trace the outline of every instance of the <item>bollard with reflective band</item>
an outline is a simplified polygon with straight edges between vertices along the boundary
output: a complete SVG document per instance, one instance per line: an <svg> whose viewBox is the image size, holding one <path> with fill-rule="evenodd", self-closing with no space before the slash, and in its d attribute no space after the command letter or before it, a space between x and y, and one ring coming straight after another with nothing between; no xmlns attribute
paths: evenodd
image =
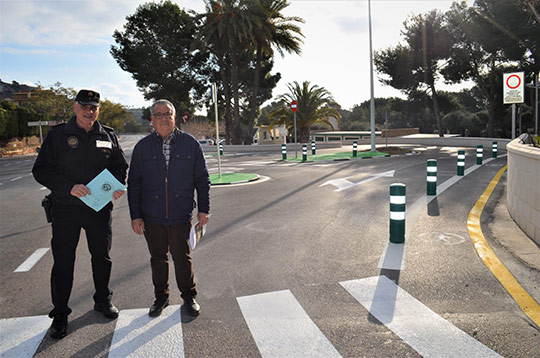
<svg viewBox="0 0 540 358"><path fill-rule="evenodd" d="M478 165L482 165L483 159L483 145L477 145L476 164Z"/></svg>
<svg viewBox="0 0 540 358"><path fill-rule="evenodd" d="M464 150L460 150L458 151L457 164L457 174L458 176L462 176L464 175L465 161L465 152Z"/></svg>
<svg viewBox="0 0 540 358"><path fill-rule="evenodd" d="M221 143L219 143L219 147L220 155L223 155L223 144Z"/></svg>
<svg viewBox="0 0 540 358"><path fill-rule="evenodd" d="M302 155L302 161L306 161L307 159L307 144L303 144Z"/></svg>
<svg viewBox="0 0 540 358"><path fill-rule="evenodd" d="M282 144L282 159L285 160L287 159L287 155L286 144Z"/></svg>
<svg viewBox="0 0 540 358"><path fill-rule="evenodd" d="M352 155L353 157L357 157L357 141L354 141L353 144L353 151Z"/></svg>
<svg viewBox="0 0 540 358"><path fill-rule="evenodd" d="M312 155L315 155L316 153L316 145L315 141L312 141L311 143L311 147Z"/></svg>
<svg viewBox="0 0 540 358"><path fill-rule="evenodd" d="M399 183L395 183L390 186L390 242L395 243L404 243L405 239L405 220L406 198L406 188L405 184Z"/></svg>
<svg viewBox="0 0 540 358"><path fill-rule="evenodd" d="M497 141L493 141L492 146L492 158L497 158L497 155L498 145Z"/></svg>
<svg viewBox="0 0 540 358"><path fill-rule="evenodd" d="M437 185L437 161L433 159L431 159L427 161L427 189L426 194L429 195L436 195Z"/></svg>

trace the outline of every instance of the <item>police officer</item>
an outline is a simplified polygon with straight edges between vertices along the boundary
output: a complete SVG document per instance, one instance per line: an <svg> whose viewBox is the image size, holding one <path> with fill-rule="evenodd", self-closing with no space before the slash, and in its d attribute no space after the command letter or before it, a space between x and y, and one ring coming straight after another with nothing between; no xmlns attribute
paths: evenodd
<svg viewBox="0 0 540 358"><path fill-rule="evenodd" d="M51 288L53 308L49 315L53 320L50 330L51 337L58 339L63 338L67 333L67 317L72 311L68 305L69 298L72 288L75 256L81 228L85 230L90 253L95 291L93 298L95 302L94 309L102 313L108 318L114 319L118 317L118 310L111 302L112 292L109 288L111 265L110 253L112 239L111 220L112 203L107 204L104 208L97 212L78 199L91 193L85 185L106 168L121 182L125 183L128 164L113 129L100 124L98 120L100 94L90 90L80 90L77 95L73 107L75 115L67 123L58 125L51 129L44 142L32 170L35 180L52 191L52 239L51 243L54 262L51 275ZM113 195L114 200L120 198L124 191L116 191Z"/></svg>

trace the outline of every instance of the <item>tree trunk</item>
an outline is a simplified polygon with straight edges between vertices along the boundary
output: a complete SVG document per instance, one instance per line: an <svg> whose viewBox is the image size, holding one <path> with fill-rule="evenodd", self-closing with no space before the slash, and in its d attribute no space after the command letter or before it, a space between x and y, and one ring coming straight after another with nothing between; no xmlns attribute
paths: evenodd
<svg viewBox="0 0 540 358"><path fill-rule="evenodd" d="M231 143L231 96L229 82L226 75L225 67L225 63L223 58L219 58L220 74L223 86L225 101L225 135L226 143L229 144Z"/></svg>
<svg viewBox="0 0 540 358"><path fill-rule="evenodd" d="M239 88L238 77L238 67L236 50L234 48L231 52L231 72L232 94L234 99L234 103L233 107L234 111L233 124L234 129L232 142L235 144L242 144L241 129L240 125L239 102L239 93L238 86Z"/></svg>
<svg viewBox="0 0 540 358"><path fill-rule="evenodd" d="M254 122L256 114L257 104L257 98L259 89L260 77L260 73L262 57L262 44L258 42L257 47L256 61L252 89L252 94L250 102L250 108L248 121L247 126L247 135L246 140L250 140L248 144L251 144L252 140L252 130L254 127Z"/></svg>
<svg viewBox="0 0 540 358"><path fill-rule="evenodd" d="M300 143L309 143L310 141L309 137L310 131L309 127L303 127L299 128L299 137L298 139Z"/></svg>
<svg viewBox="0 0 540 358"><path fill-rule="evenodd" d="M438 100L438 96L434 85L433 82L430 86L432 93L432 97L434 112L436 119L439 135L439 137L444 137L444 130L440 113L439 105Z"/></svg>

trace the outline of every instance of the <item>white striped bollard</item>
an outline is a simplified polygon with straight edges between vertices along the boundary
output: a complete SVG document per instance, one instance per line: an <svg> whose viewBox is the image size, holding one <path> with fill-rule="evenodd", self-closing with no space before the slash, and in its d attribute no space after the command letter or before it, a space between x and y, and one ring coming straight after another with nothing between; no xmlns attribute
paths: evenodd
<svg viewBox="0 0 540 358"><path fill-rule="evenodd" d="M353 144L353 151L352 155L353 157L357 157L357 141L354 141Z"/></svg>
<svg viewBox="0 0 540 358"><path fill-rule="evenodd" d="M436 195L437 183L437 162L435 159L431 159L427 161L427 181L426 194L429 195Z"/></svg>
<svg viewBox="0 0 540 358"><path fill-rule="evenodd" d="M457 174L458 176L462 176L464 175L465 161L465 150L460 150L458 151L457 164Z"/></svg>
<svg viewBox="0 0 540 358"><path fill-rule="evenodd" d="M287 155L286 144L282 144L282 160L286 160L287 159Z"/></svg>
<svg viewBox="0 0 540 358"><path fill-rule="evenodd" d="M405 184L399 183L395 183L390 185L390 229L389 227L390 235L390 243L404 243L405 239L405 220L406 198L406 188Z"/></svg>
<svg viewBox="0 0 540 358"><path fill-rule="evenodd" d="M306 161L307 159L307 144L303 144L302 153L302 161Z"/></svg>
<svg viewBox="0 0 540 358"><path fill-rule="evenodd" d="M482 165L483 159L483 145L477 145L476 163L478 165Z"/></svg>
<svg viewBox="0 0 540 358"><path fill-rule="evenodd" d="M311 147L312 155L315 155L316 153L316 145L315 141L312 141L311 143Z"/></svg>
<svg viewBox="0 0 540 358"><path fill-rule="evenodd" d="M219 143L219 147L220 155L223 155L223 144L221 143Z"/></svg>
<svg viewBox="0 0 540 358"><path fill-rule="evenodd" d="M498 145L497 141L493 141L492 144L492 158L497 158Z"/></svg>

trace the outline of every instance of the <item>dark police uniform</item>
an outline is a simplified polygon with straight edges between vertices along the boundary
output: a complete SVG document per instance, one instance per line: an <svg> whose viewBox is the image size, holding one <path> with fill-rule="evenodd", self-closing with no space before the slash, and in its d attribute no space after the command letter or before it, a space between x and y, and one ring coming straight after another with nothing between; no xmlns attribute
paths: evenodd
<svg viewBox="0 0 540 358"><path fill-rule="evenodd" d="M128 164L113 129L102 125L96 120L89 132L79 127L74 116L65 124L57 125L50 130L42 146L32 170L35 180L50 189L52 193L52 239L51 243L54 262L51 277L51 289L54 308L49 314L51 318L56 316L67 315L71 313L68 303L73 283L73 274L76 249L82 227L85 231L90 252L95 290L94 299L96 303L110 302L112 291L108 288L111 270L111 260L109 254L111 247L111 221L112 202L98 212L85 205L80 199L69 193L75 184L87 184L106 167L120 182L125 183Z"/></svg>

